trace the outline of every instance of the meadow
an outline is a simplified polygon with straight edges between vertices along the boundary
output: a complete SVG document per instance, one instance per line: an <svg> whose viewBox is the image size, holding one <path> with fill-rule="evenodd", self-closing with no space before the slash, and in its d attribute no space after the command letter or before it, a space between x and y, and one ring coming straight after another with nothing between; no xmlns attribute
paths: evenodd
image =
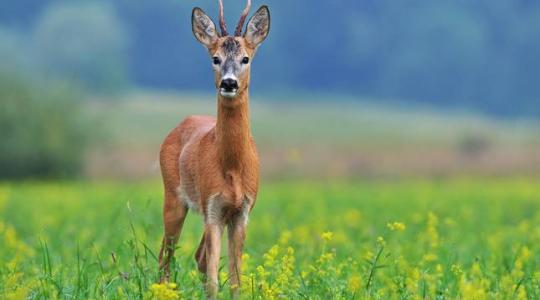
<svg viewBox="0 0 540 300"><path fill-rule="evenodd" d="M243 272L242 299L539 299L540 293L540 179L531 177L481 178L475 177L457 177L444 179L354 180L303 180L263 181L259 199L250 219ZM0 187L0 299L204 299L202 281L193 258L202 230L201 217L189 214L178 246L171 285L155 285L158 275L156 257L161 237L161 186L159 182L128 183L100 182L47 182L3 183ZM223 266L220 276L220 298L229 299L228 277ZM226 266L225 258L220 265Z"/></svg>
<svg viewBox="0 0 540 300"><path fill-rule="evenodd" d="M348 98L331 95L305 95L285 94L280 96L264 95L250 100L252 130L261 158L261 170L266 179L305 178L392 177L458 175L465 174L482 176L503 175L535 175L540 173L540 123L532 119L499 119L470 112L411 105L407 106L381 100ZM198 114L216 115L215 95L211 95L152 91L140 91L116 98L93 98L86 101L84 109L92 125L90 130L98 136L94 146L89 152L85 169L87 178L143 179L159 177L157 154L163 137L187 115Z"/></svg>

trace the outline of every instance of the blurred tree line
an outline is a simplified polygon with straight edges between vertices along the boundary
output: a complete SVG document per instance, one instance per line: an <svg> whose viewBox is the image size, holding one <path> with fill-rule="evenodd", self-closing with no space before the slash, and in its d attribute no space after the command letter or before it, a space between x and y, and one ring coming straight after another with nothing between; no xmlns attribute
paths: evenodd
<svg viewBox="0 0 540 300"><path fill-rule="evenodd" d="M80 108L76 91L60 83L50 83L45 86L12 75L0 74L0 134L1 138L0 149L0 179L13 178L59 177L74 176L78 175L81 169L86 146L89 140L91 131L85 124L85 120Z"/></svg>
<svg viewBox="0 0 540 300"><path fill-rule="evenodd" d="M271 8L272 24L270 39L260 50L265 58L255 62L254 86L265 86L264 90L289 90L348 94L378 98L404 99L442 105L468 107L502 115L526 114L536 116L540 115L540 87L537 83L540 73L540 2L532 0L435 0L431 1L353 0L318 1L297 0L293 1L267 1ZM4 59L1 64L43 74L79 80L82 86L97 92L119 90L130 84L144 87L209 90L211 86L210 64L207 55L191 37L190 16L192 6L200 6L216 19L217 0L186 1L170 0L153 1L149 0L74 1L60 0L27 0L6 2L0 12L0 53ZM244 1L225 1L228 26L234 26ZM264 3L255 1L254 7Z"/></svg>

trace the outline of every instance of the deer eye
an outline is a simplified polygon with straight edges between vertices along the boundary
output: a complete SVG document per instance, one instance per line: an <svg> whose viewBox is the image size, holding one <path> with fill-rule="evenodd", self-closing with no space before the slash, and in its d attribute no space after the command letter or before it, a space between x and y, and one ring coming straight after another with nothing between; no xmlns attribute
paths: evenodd
<svg viewBox="0 0 540 300"><path fill-rule="evenodd" d="M221 62L220 58L218 57L213 57L213 64L215 65L219 65Z"/></svg>
<svg viewBox="0 0 540 300"><path fill-rule="evenodd" d="M243 57L242 62L242 64L248 64L249 62L249 57Z"/></svg>

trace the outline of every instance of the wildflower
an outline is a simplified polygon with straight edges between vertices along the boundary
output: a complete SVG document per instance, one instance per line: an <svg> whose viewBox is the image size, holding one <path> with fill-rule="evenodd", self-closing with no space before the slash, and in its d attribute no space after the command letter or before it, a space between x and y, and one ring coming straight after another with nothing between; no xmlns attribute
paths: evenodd
<svg viewBox="0 0 540 300"><path fill-rule="evenodd" d="M33 282L25 282L23 285L23 278L24 274L20 272L14 272L7 274L7 277L2 278L0 275L0 282L3 282L4 290L4 294L0 293L0 299L12 300L27 299L29 294L33 288L37 285Z"/></svg>
<svg viewBox="0 0 540 300"><path fill-rule="evenodd" d="M124 291L121 287L117 287L116 294L116 298L119 299L127 299L127 297L124 292ZM145 296L149 296L147 295L149 294L145 295Z"/></svg>
<svg viewBox="0 0 540 300"><path fill-rule="evenodd" d="M464 299L487 299L487 297L486 293L484 289L478 282L474 281L466 281L464 277L460 282L460 291L463 298Z"/></svg>
<svg viewBox="0 0 540 300"><path fill-rule="evenodd" d="M438 258L438 256L436 254L432 253L427 253L423 256L422 260L426 262L432 262L437 260Z"/></svg>
<svg viewBox="0 0 540 300"><path fill-rule="evenodd" d="M526 246L525 246L521 249L521 253L520 258L522 261L527 261L531 255L531 253L530 249Z"/></svg>
<svg viewBox="0 0 540 300"><path fill-rule="evenodd" d="M222 282L226 282L228 279L228 273L222 270L218 273L219 281Z"/></svg>
<svg viewBox="0 0 540 300"><path fill-rule="evenodd" d="M356 275L352 276L351 276L348 281L348 288L350 292L354 293L358 292L361 286L361 280L360 276Z"/></svg>
<svg viewBox="0 0 540 300"><path fill-rule="evenodd" d="M347 212L346 212L344 216L344 220L348 226L355 228L357 228L361 220L361 213L357 210L351 210Z"/></svg>
<svg viewBox="0 0 540 300"><path fill-rule="evenodd" d="M481 277L482 275L482 271L479 263L475 261L471 267L471 274L477 277Z"/></svg>
<svg viewBox="0 0 540 300"><path fill-rule="evenodd" d="M29 288L25 287L20 287L6 294L4 299L11 300L27 299L30 291Z"/></svg>
<svg viewBox="0 0 540 300"><path fill-rule="evenodd" d="M319 257L318 262L319 263L325 263L330 261L333 260L334 256L334 254L330 252L326 252L328 253L324 253Z"/></svg>
<svg viewBox="0 0 540 300"><path fill-rule="evenodd" d="M437 264L435 268L436 272L438 276L442 276L443 274L443 270L444 270L442 265L441 264Z"/></svg>
<svg viewBox="0 0 540 300"><path fill-rule="evenodd" d="M366 260L370 260L373 259L374 255L374 253L372 251L368 250L367 250L364 255L364 259Z"/></svg>
<svg viewBox="0 0 540 300"><path fill-rule="evenodd" d="M291 246L286 249L280 249L276 244L263 256L264 258L263 265L256 266L256 274L252 279L255 277L258 291L261 291L263 298L266 299L288 298L288 292L297 290L300 286L300 282L294 277L294 267L295 263L294 250ZM283 256L277 257L283 252Z"/></svg>
<svg viewBox="0 0 540 300"><path fill-rule="evenodd" d="M421 280L421 271L417 268L413 268L407 273L409 273L407 277L406 278L406 286L408 291L413 295L417 294L419 289L419 283Z"/></svg>
<svg viewBox="0 0 540 300"><path fill-rule="evenodd" d="M522 285L518 287L519 286L515 285L514 289L515 291L517 287L517 293L515 298L519 300L524 300L528 299L527 292L524 286Z"/></svg>
<svg viewBox="0 0 540 300"><path fill-rule="evenodd" d="M180 299L180 296L178 291L176 290L177 286L175 283L165 283L161 284L152 284L150 288L150 289L145 296L145 299L160 300L173 300Z"/></svg>
<svg viewBox="0 0 540 300"><path fill-rule="evenodd" d="M377 237L377 244L381 246L382 247L384 247L386 244L386 242L382 236L378 236L380 237Z"/></svg>
<svg viewBox="0 0 540 300"><path fill-rule="evenodd" d="M265 278L270 275L270 273L266 271L266 269L262 266L258 266L256 269L257 273L260 278Z"/></svg>
<svg viewBox="0 0 540 300"><path fill-rule="evenodd" d="M332 240L333 236L333 233L329 231L328 231L321 233L321 238L325 241L327 242L331 240Z"/></svg>
<svg viewBox="0 0 540 300"><path fill-rule="evenodd" d="M451 267L451 272L455 274L456 276L460 276L463 272L463 271L460 265L458 264L453 264Z"/></svg>
<svg viewBox="0 0 540 300"><path fill-rule="evenodd" d="M263 255L264 261L264 266L266 267L270 267L274 265L275 263L276 256L277 256L279 252L279 248L278 245L275 245L271 247L271 248L268 252Z"/></svg>
<svg viewBox="0 0 540 300"><path fill-rule="evenodd" d="M290 231L285 231L283 232L282 232L280 237L279 240L279 244L282 245L287 245L292 235Z"/></svg>
<svg viewBox="0 0 540 300"><path fill-rule="evenodd" d="M438 218L434 213L430 212L429 214L428 212L427 228L427 232L426 233L429 243L432 248L436 248L439 244L439 235L437 229L438 222Z"/></svg>
<svg viewBox="0 0 540 300"><path fill-rule="evenodd" d="M395 222L391 223L387 223L387 227L392 231L404 231L406 227L404 223L400 222Z"/></svg>
<svg viewBox="0 0 540 300"><path fill-rule="evenodd" d="M189 277L191 280L195 280L199 279L199 275L198 271L194 270L191 270L189 273Z"/></svg>

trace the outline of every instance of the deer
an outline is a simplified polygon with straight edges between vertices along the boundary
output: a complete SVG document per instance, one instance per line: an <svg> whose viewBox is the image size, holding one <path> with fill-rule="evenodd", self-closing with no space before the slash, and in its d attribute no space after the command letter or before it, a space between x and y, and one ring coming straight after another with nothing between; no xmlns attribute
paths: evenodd
<svg viewBox="0 0 540 300"><path fill-rule="evenodd" d="M221 249L222 236L226 226L228 237L229 276L232 294L237 296L240 285L242 254L249 214L255 205L259 183L259 159L255 143L251 134L249 112L249 91L251 62L259 46L268 36L270 24L270 12L266 5L261 6L249 20L243 33L243 27L251 6L251 0L247 1L233 36L229 35L225 24L222 0L219 0L219 16L220 34L211 18L200 8L195 7L192 12L191 22L194 36L207 50L210 55L215 78L214 82L217 93L217 117L203 116L189 116L168 134L161 146L159 158L164 188L163 220L164 226L164 234L159 257L160 282L164 282L170 280L170 263L187 214L190 209L202 215L204 222L204 232L195 255L198 270L205 275L205 288L208 299L215 298L218 292L218 271Z"/></svg>

